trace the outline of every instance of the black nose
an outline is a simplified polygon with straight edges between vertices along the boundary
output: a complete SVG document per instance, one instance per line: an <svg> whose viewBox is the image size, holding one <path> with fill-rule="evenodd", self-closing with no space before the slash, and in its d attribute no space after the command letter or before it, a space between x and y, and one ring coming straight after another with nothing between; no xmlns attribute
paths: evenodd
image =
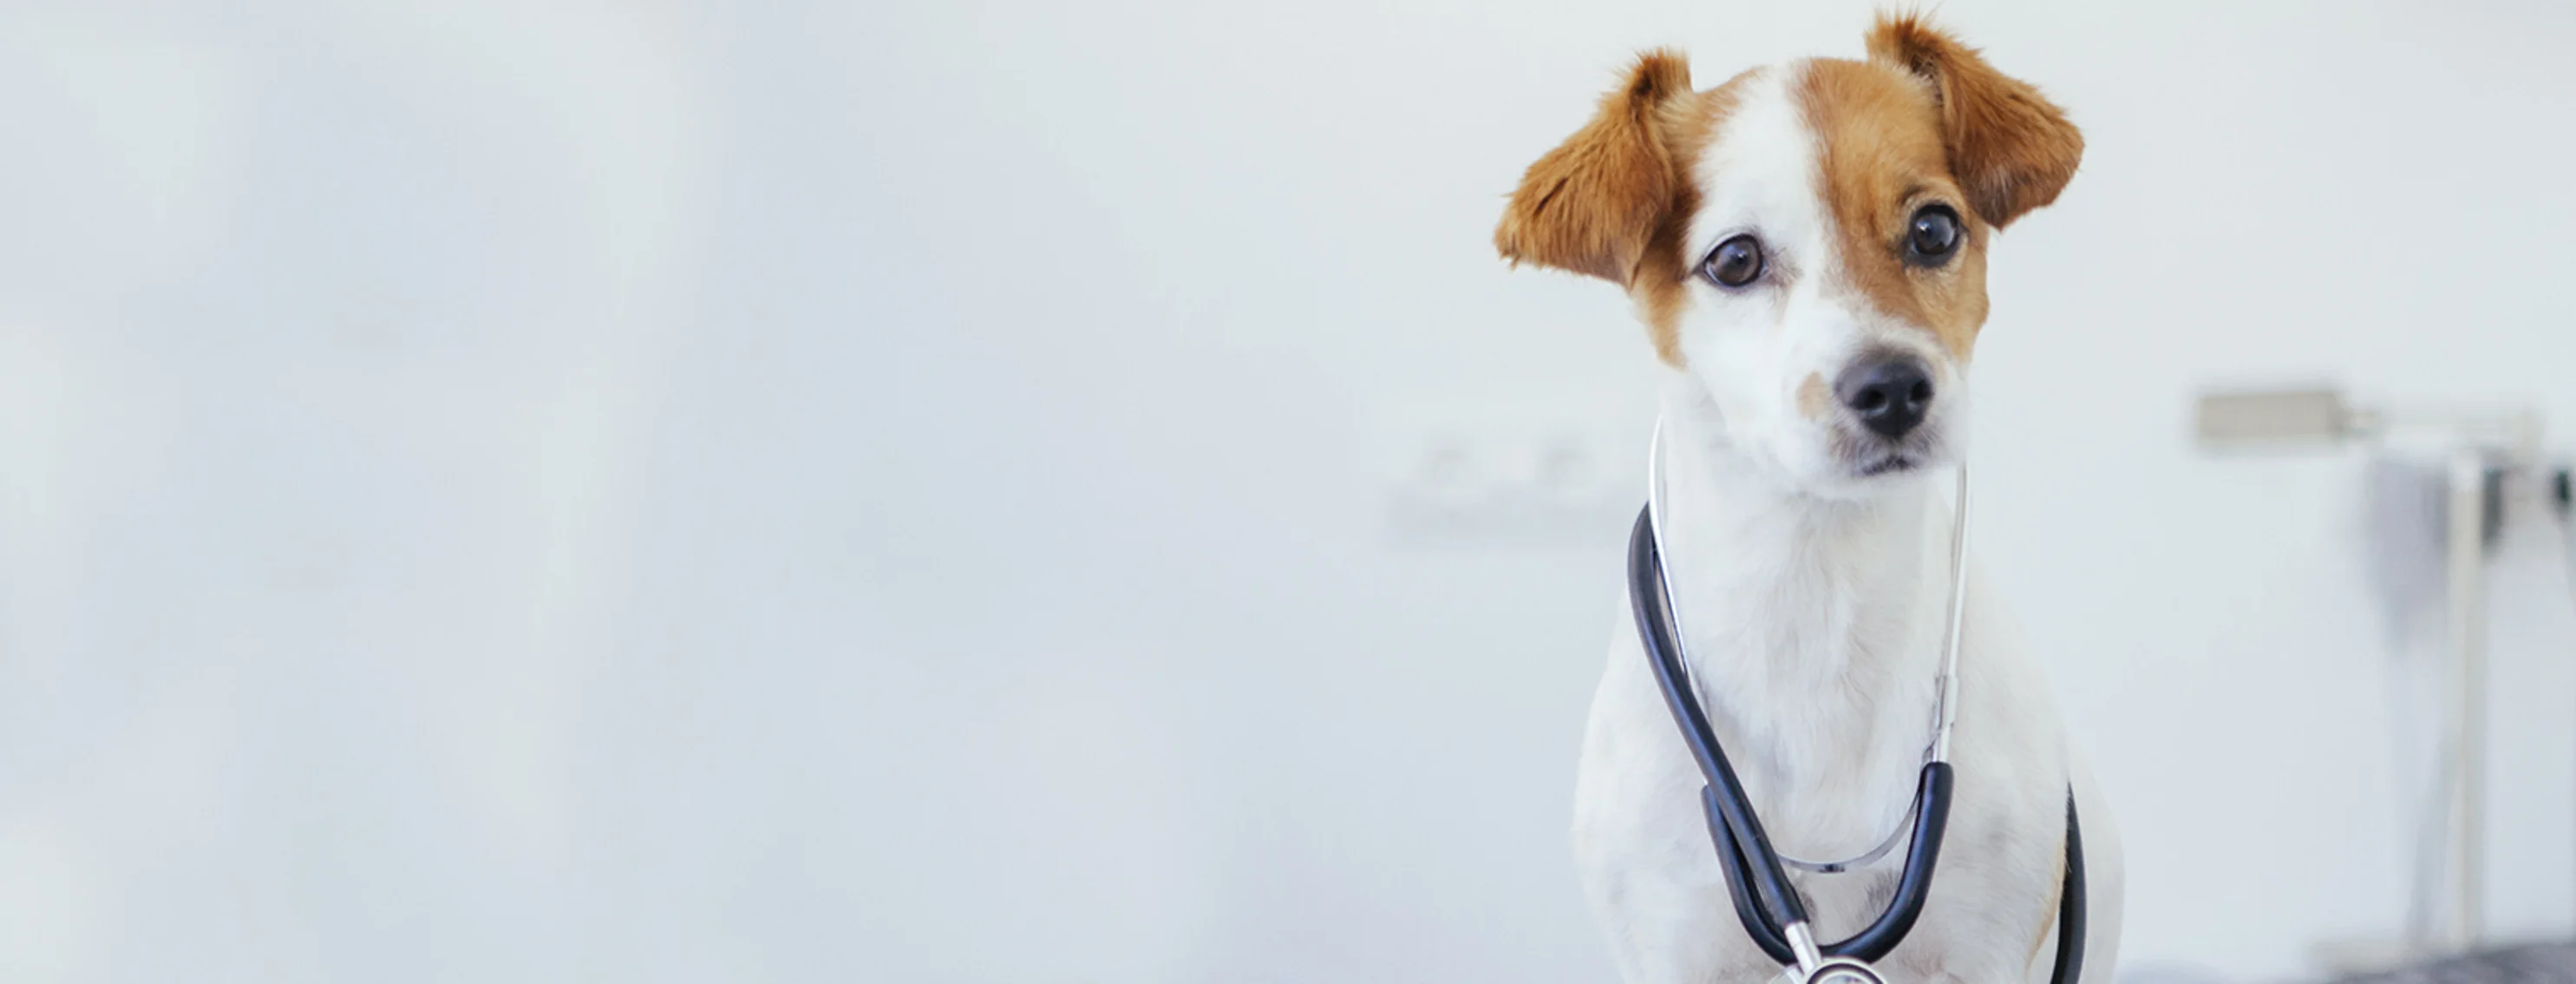
<svg viewBox="0 0 2576 984"><path fill-rule="evenodd" d="M1868 428L1891 439L1901 438L1921 423L1934 400L1934 389L1928 368L1921 360L1910 356L1867 357L1844 370L1834 384L1837 398L1855 413Z"/></svg>

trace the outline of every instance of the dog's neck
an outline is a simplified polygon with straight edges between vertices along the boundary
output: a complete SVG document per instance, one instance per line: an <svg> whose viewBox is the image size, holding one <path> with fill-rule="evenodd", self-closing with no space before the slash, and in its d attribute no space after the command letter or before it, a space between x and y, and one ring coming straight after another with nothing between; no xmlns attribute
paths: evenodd
<svg viewBox="0 0 2576 984"><path fill-rule="evenodd" d="M1946 499L1927 475L1891 476L1876 494L1857 500L1822 499L1785 487L1729 443L1712 405L1680 386L1665 399L1663 534L1670 587L1692 673L1730 754L1754 795L1773 809L1849 813L1841 801L1853 799L1873 813L1851 827L1815 816L1813 835L1788 834L1782 847L1794 853L1868 847L1863 831L1903 808L1927 741L1941 638L1946 627L1950 520ZM1842 788L1808 799L1820 781Z"/></svg>

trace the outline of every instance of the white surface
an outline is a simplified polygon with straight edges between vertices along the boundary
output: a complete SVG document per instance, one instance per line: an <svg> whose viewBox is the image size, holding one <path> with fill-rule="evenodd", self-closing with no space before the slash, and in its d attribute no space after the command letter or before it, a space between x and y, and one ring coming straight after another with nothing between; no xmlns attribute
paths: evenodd
<svg viewBox="0 0 2576 984"><path fill-rule="evenodd" d="M1503 270L1486 238L1519 169L1574 127L1633 47L1683 44L1708 85L1759 59L1858 51L1864 4L1250 4L1219 6L502 4L161 9L26 4L1 9L0 302L0 980L1604 981L1611 972L1575 892L1564 832L1580 717L1618 601L1619 519L1577 547L1407 550L1386 541L1380 423L1419 403L1614 399L1642 381L1647 344L1611 290L1569 277ZM2073 109L2091 149L2066 198L2001 239L1980 366L1981 558L2012 594L2129 831L2131 960L2261 977L2296 971L2310 940L2394 928L2403 912L2378 630L2361 577L2357 461L2200 459L2187 445L2188 399L2201 381L2339 377L2370 397L2535 399L2576 434L2565 282L2576 229L2573 14L2525 6L1952 3L1942 18ZM2495 922L2531 932L2570 925L2575 629L2553 539L2523 526L2496 568Z"/></svg>

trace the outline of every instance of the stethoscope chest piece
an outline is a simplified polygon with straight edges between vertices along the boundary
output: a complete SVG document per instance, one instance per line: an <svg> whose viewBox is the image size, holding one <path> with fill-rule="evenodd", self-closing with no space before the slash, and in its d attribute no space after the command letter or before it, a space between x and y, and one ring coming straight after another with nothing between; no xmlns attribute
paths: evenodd
<svg viewBox="0 0 2576 984"><path fill-rule="evenodd" d="M1868 964L1854 960L1835 958L1826 960L1804 975L1803 984L1886 984L1885 980Z"/></svg>

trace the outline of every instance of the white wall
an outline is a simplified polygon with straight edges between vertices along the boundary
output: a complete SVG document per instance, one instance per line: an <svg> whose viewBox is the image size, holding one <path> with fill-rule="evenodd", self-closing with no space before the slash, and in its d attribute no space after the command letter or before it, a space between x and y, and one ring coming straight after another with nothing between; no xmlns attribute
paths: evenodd
<svg viewBox="0 0 2576 984"><path fill-rule="evenodd" d="M1757 60L1857 52L1865 4L1422 4L533 5L445 1L145 13L62 3L0 10L0 500L0 980L142 980L1609 981L1563 838L1579 723L1618 604L1618 520L1558 545L1403 547L1387 538L1376 444L1402 408L1424 402L1633 406L1646 348L1610 289L1502 268L1486 237L1518 170L1574 126L1634 47L1685 45L1707 84ZM1953 3L1940 16L2074 110L2091 148L2070 193L2001 241L1981 361L1982 556L2012 593L2128 828L2131 966L2192 965L2242 980L2298 973L2313 941L2395 928L2404 884L2385 716L2388 658L2359 574L2356 460L2204 461L2185 442L2186 400L2203 379L2339 378L2375 398L2532 400L2576 428L2565 270L2576 253L2573 14L2531 6ZM2552 537L2521 526L2498 565L2498 920L2517 933L2560 933L2576 918L2572 618Z"/></svg>

